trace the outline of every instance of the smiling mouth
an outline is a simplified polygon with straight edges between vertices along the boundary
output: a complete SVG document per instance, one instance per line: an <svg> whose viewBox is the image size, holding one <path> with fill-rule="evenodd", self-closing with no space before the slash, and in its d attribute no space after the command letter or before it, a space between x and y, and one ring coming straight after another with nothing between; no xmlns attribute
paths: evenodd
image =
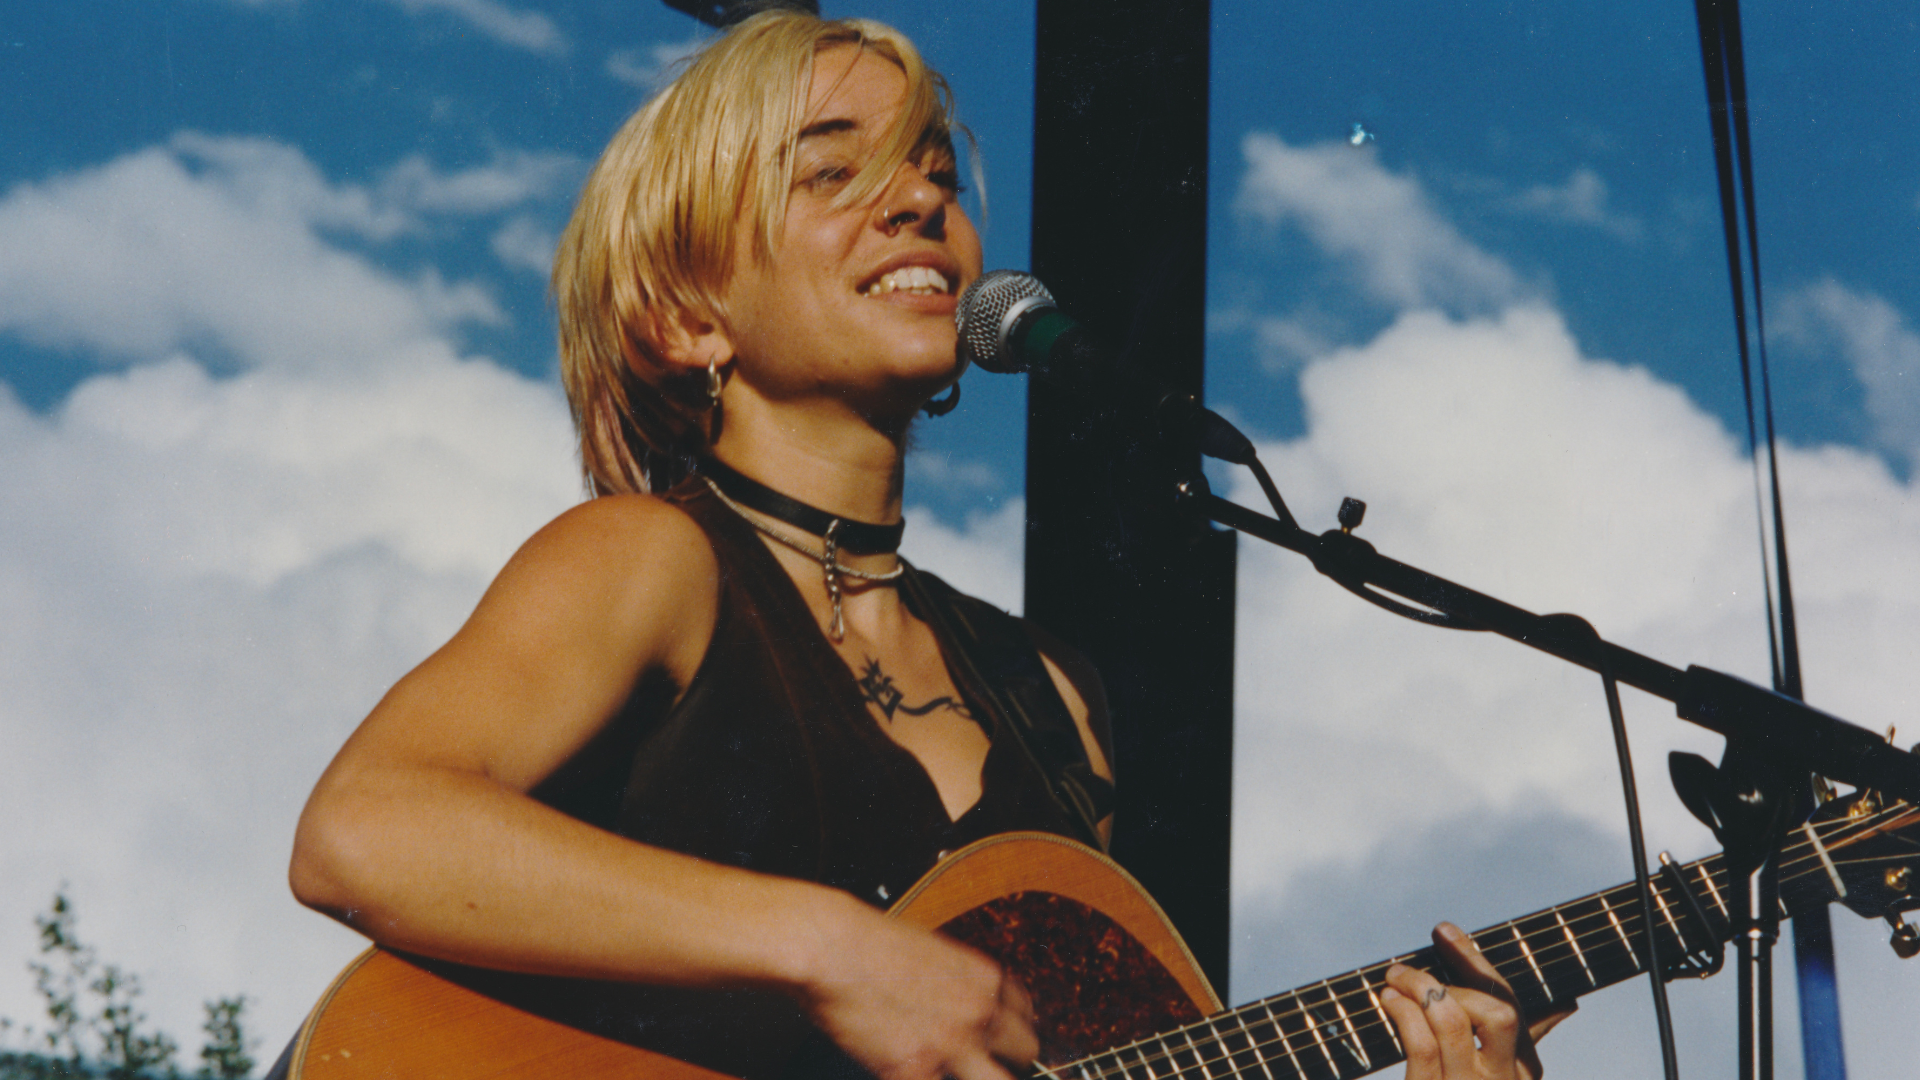
<svg viewBox="0 0 1920 1080"><path fill-rule="evenodd" d="M926 266L908 266L885 274L863 289L862 295L876 298L895 293L925 296L950 295L952 287L947 278L937 270Z"/></svg>

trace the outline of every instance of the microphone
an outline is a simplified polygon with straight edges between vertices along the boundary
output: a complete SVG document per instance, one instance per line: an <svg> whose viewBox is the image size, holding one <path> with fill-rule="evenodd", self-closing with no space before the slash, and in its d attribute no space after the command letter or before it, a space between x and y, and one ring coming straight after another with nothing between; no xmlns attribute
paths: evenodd
<svg viewBox="0 0 1920 1080"><path fill-rule="evenodd" d="M1066 388L1069 393L1152 415L1169 437L1187 436L1204 455L1244 465L1255 459L1255 449L1249 439L1191 395L1168 386L1150 372L1136 371L1136 366L1114 361L1074 319L1062 312L1046 287L1033 275L1011 270L995 270L982 275L961 295L955 314L960 358L987 371L1002 374L1026 373Z"/></svg>
<svg viewBox="0 0 1920 1080"><path fill-rule="evenodd" d="M996 374L1023 373L1033 369L1036 359L1044 363L1063 330L1078 328L1076 322L1060 311L1052 295L1035 276L1012 270L994 270L981 275L961 296L954 315L962 359ZM1036 352L1028 353L1027 343L1037 322L1048 322L1048 331L1035 339Z"/></svg>

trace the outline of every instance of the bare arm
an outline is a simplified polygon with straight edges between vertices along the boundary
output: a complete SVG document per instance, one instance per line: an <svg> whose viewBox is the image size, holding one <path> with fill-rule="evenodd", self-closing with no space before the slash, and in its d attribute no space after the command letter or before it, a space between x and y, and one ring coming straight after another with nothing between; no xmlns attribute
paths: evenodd
<svg viewBox="0 0 1920 1080"><path fill-rule="evenodd" d="M386 945L463 962L515 970L683 985L765 986L788 992L840 1043L877 1074L909 1080L996 1080L1006 1075L995 1057L1023 1066L1035 1051L1024 997L984 958L923 931L897 924L835 889L727 868L625 840L561 814L526 795L613 719L640 677L657 674L684 686L704 653L716 612L716 566L703 534L680 512L652 499L598 499L564 515L539 533L510 562L457 636L392 689L323 774L301 818L290 876L297 897Z"/></svg>

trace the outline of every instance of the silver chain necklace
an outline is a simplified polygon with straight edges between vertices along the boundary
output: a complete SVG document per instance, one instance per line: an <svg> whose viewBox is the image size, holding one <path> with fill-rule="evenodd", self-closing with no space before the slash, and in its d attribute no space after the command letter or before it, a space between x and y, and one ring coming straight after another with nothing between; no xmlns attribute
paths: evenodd
<svg viewBox="0 0 1920 1080"><path fill-rule="evenodd" d="M829 637L836 643L843 641L845 632L841 580L843 576L879 583L895 580L905 572L904 561L885 572L871 572L848 566L839 561L837 535L842 521L836 517L828 525L819 548L798 536L768 522L727 496L710 476L701 479L721 502L759 532L819 563L832 608L832 617L828 630Z"/></svg>

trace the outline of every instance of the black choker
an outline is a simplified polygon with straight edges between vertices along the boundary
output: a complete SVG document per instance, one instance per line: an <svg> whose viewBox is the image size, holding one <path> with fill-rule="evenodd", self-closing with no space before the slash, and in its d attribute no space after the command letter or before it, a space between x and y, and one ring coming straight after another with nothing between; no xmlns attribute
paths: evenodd
<svg viewBox="0 0 1920 1080"><path fill-rule="evenodd" d="M698 464L698 472L709 479L729 500L818 537L826 537L831 529L838 551L852 555L890 554L898 551L905 527L905 520L889 525L869 524L842 518L790 497L739 473L713 457L703 457Z"/></svg>
<svg viewBox="0 0 1920 1080"><path fill-rule="evenodd" d="M787 496L736 472L712 457L700 460L697 473L719 500L759 532L819 562L831 609L827 633L836 644L844 639L843 577L850 577L873 583L891 582L905 572L905 563L896 557L893 569L879 573L846 566L838 560L841 551L856 555L896 554L904 531L904 520L889 526L847 521ZM805 540L749 514L749 510L820 537L817 550Z"/></svg>

